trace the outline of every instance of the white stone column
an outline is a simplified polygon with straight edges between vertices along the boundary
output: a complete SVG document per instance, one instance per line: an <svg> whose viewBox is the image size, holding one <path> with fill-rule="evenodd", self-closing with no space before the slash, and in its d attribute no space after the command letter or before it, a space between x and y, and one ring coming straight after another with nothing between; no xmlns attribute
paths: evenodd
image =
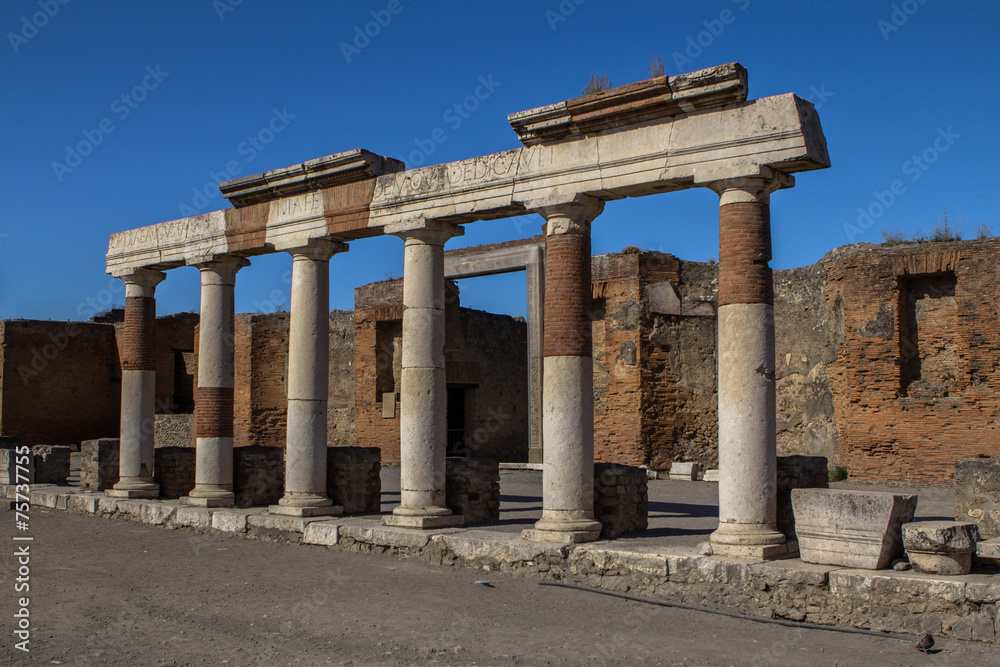
<svg viewBox="0 0 1000 667"><path fill-rule="evenodd" d="M422 228L391 231L404 239L403 332L400 409L401 463L401 504L382 520L385 525L425 528L461 525L464 517L455 514L445 505L446 487L446 382L444 356L445 337L444 244L450 237L465 233L462 228L430 221Z"/></svg>
<svg viewBox="0 0 1000 667"><path fill-rule="evenodd" d="M543 515L533 528L522 532L525 539L569 543L598 540L602 526L594 517L594 446L593 369L591 323L592 300L590 224L603 210L604 201L580 196L576 203L540 208L546 223L544 326L543 450Z"/></svg>
<svg viewBox="0 0 1000 667"><path fill-rule="evenodd" d="M769 194L779 185L778 181L761 177L723 180L710 185L720 196L720 237L718 339L719 492L720 526L711 536L713 551L720 554L761 559L785 556L789 548L783 535L776 527L776 424L773 290L770 260Z"/></svg>
<svg viewBox="0 0 1000 667"><path fill-rule="evenodd" d="M347 250L347 244L322 240L303 247L286 250L293 255L287 390L288 402L285 460L285 492L278 505L268 508L271 513L299 516L337 515L342 513L342 507L334 506L327 494L327 410L329 379L329 259L333 254Z"/></svg>
<svg viewBox="0 0 1000 667"><path fill-rule="evenodd" d="M109 496L120 498L156 498L159 494L159 486L153 480L155 407L156 326L155 287L166 277L163 272L149 269L138 269L131 274L121 277L126 286L125 320L123 329L122 362L120 457L119 482L105 492Z"/></svg>
<svg viewBox="0 0 1000 667"><path fill-rule="evenodd" d="M196 265L201 275L201 305L199 325L196 408L196 485L187 498L190 504L205 507L231 506L234 502L233 483L234 320L234 290L236 275L240 268L249 265L249 261L241 257L226 256Z"/></svg>

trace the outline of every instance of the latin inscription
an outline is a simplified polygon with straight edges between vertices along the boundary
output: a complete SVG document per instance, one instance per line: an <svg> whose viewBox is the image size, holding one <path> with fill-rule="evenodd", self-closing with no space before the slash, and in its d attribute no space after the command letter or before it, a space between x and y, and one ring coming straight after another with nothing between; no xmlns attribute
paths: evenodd
<svg viewBox="0 0 1000 667"><path fill-rule="evenodd" d="M162 223L114 234L110 237L109 246L109 251L120 250L126 250L130 248L153 247L181 242L186 243L199 240L208 241L212 239L215 228L220 226L224 232L224 223L221 217L209 214L187 219ZM219 217L218 221L212 218Z"/></svg>
<svg viewBox="0 0 1000 667"><path fill-rule="evenodd" d="M315 217L323 214L323 196L321 192L316 191L274 201L271 205L271 214L268 221L285 221Z"/></svg>

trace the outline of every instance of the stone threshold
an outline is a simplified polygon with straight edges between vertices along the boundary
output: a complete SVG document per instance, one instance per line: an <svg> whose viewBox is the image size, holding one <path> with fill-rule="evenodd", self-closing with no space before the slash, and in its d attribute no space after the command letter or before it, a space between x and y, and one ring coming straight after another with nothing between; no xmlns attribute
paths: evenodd
<svg viewBox="0 0 1000 667"><path fill-rule="evenodd" d="M357 552L380 552L421 559L439 566L461 566L554 580L751 615L914 635L930 632L937 636L996 643L1000 608L1000 575L976 574L961 576L924 575L911 572L857 570L805 563L798 559L758 562L746 559L699 554L697 548L680 546L617 547L614 541L598 541L575 546L526 541L514 533L504 533L481 528L448 528L428 530L383 526L377 515L350 517L295 517L269 514L266 508L226 509L192 507L175 500L122 500L67 487L33 484L30 496L32 506L136 521L171 529L215 531L241 538L291 542ZM10 500L15 496L15 486L0 485L0 493Z"/></svg>

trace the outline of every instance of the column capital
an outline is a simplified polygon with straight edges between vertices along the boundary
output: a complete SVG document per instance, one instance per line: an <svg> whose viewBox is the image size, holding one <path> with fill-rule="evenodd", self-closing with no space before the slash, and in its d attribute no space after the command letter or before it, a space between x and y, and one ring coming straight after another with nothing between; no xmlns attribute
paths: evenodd
<svg viewBox="0 0 1000 667"><path fill-rule="evenodd" d="M153 297L154 295L156 286L166 278L165 272L151 269L139 268L130 273L119 276L126 286L126 297Z"/></svg>
<svg viewBox="0 0 1000 667"><path fill-rule="evenodd" d="M303 258L325 261L329 260L333 255L348 251L350 245L330 239L312 239L305 245L282 250L292 255L294 259Z"/></svg>
<svg viewBox="0 0 1000 667"><path fill-rule="evenodd" d="M570 201L539 206L534 210L546 219L545 231L546 235L552 235L572 233L589 233L591 222L603 211L605 204L603 200L587 195L579 194Z"/></svg>
<svg viewBox="0 0 1000 667"><path fill-rule="evenodd" d="M213 274L221 279L220 284L231 284L235 282L235 275L240 269L250 265L250 261L244 257L233 255L218 255L209 260L193 264L201 273L203 283L210 279Z"/></svg>
<svg viewBox="0 0 1000 667"><path fill-rule="evenodd" d="M464 235L465 231L462 226L431 219L429 220L413 221L409 220L405 221L390 223L384 227L384 234L399 236L409 244L411 242L438 246L442 246L451 238Z"/></svg>
<svg viewBox="0 0 1000 667"><path fill-rule="evenodd" d="M767 204L771 193L779 189L795 187L794 177L763 165L748 165L727 168L701 173L696 176L695 182L716 192L720 197L720 205L743 202L762 203Z"/></svg>

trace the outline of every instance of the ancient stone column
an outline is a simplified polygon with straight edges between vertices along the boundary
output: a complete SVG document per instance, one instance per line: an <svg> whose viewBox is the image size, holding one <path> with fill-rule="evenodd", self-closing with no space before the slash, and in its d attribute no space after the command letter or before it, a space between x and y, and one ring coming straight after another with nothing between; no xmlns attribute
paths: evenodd
<svg viewBox="0 0 1000 667"><path fill-rule="evenodd" d="M763 178L741 178L715 182L712 187L720 196L720 245L718 311L718 361L719 483L720 525L710 538L715 553L755 558L771 558L787 553L784 536L776 527L776 453L775 352L772 274L768 263L771 258L769 215L769 193L778 186L776 181Z"/></svg>
<svg viewBox="0 0 1000 667"><path fill-rule="evenodd" d="M576 203L539 209L547 221L546 235L544 318L543 461L543 515L534 528L522 532L526 539L573 543L597 540L602 526L594 517L593 372L591 322L592 297L590 223L603 209L603 201L581 196Z"/></svg>
<svg viewBox="0 0 1000 667"><path fill-rule="evenodd" d="M299 516L337 515L343 509L333 505L326 491L327 467L327 411L329 376L329 259L333 254L347 250L347 244L320 239L307 246L287 250L293 257L290 317L287 391L288 402L285 462L285 492L278 505L268 508L271 513Z"/></svg>
<svg viewBox="0 0 1000 667"><path fill-rule="evenodd" d="M126 286L126 296L122 354L120 458L120 480L105 494L119 498L156 498L159 494L159 486L153 480L155 405L156 326L155 287L166 277L163 272L149 269L138 269L122 278Z"/></svg>
<svg viewBox="0 0 1000 667"><path fill-rule="evenodd" d="M199 325L198 380L196 399L196 485L187 498L191 504L206 507L230 506L234 503L233 484L234 315L234 287L237 270L250 264L245 258L233 256L225 256L213 261L197 264L201 274L201 305Z"/></svg>
<svg viewBox="0 0 1000 667"><path fill-rule="evenodd" d="M401 464L401 505L382 520L385 525L425 528L461 525L464 517L454 514L445 504L446 427L445 324L444 263L443 246L448 239L464 232L461 228L429 222L423 228L394 232L405 240L402 327L403 339L400 408Z"/></svg>

